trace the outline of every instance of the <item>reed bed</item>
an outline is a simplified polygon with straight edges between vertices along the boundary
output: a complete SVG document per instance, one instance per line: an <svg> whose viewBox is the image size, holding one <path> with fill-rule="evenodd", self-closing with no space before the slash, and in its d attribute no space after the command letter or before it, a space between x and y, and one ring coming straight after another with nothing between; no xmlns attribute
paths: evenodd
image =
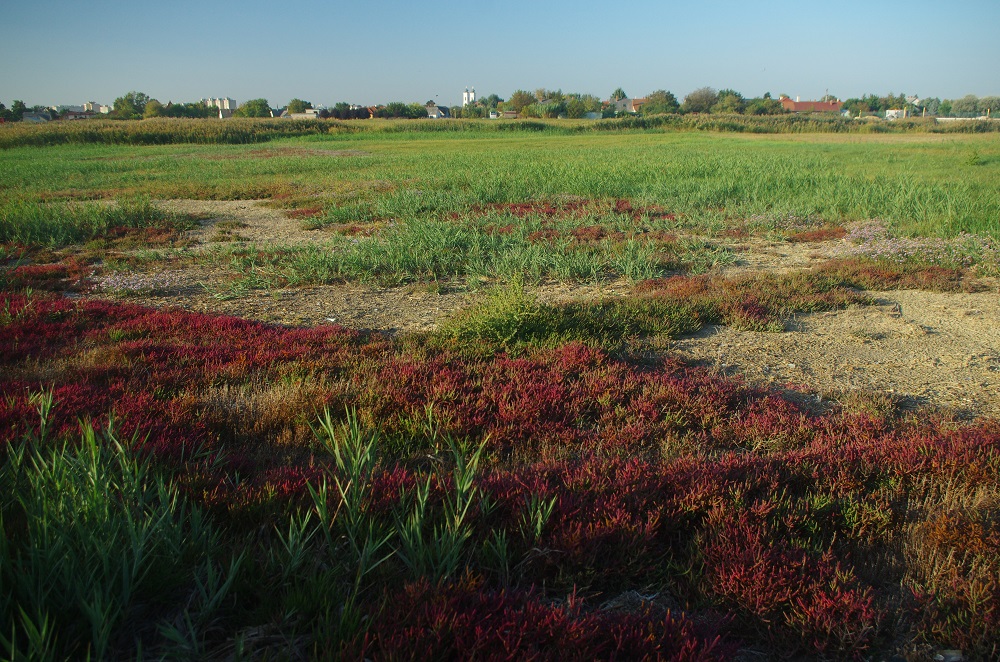
<svg viewBox="0 0 1000 662"><path fill-rule="evenodd" d="M359 134L375 138L381 135L456 133L485 135L522 132L560 135L631 131L697 131L777 134L830 132L835 133L885 134L918 133L983 133L1000 131L1000 122L984 120L938 124L932 119L917 119L892 122L854 120L850 118L794 115L761 117L737 115L659 115L589 121L567 120L381 120L307 120L234 118L225 120L161 118L131 121L95 120L51 123L44 125L13 124L0 127L0 149L25 146L39 147L66 144L162 145L173 144L254 144L288 137Z"/></svg>

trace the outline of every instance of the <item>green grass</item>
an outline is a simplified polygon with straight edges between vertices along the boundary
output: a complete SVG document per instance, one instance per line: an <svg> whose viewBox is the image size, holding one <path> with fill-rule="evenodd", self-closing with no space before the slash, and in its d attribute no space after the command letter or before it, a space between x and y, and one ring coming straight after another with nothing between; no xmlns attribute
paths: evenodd
<svg viewBox="0 0 1000 662"><path fill-rule="evenodd" d="M46 148L14 148L0 152L0 187L4 200L87 199L139 194L154 198L273 199L279 204L296 205L307 199L326 205L330 221L390 215L402 218L419 213L467 212L470 206L576 196L594 199L625 198L644 205L659 205L682 216L682 222L699 228L707 224L754 222L765 227L791 215L837 222L880 217L901 233L950 236L964 231L999 236L1000 200L995 194L1000 175L1000 139L997 135L933 134L876 135L838 134L753 135L682 132L556 134L496 133L470 135L459 133L339 134L276 140L265 146L145 146L70 145ZM977 153L976 166L968 163L971 152Z"/></svg>
<svg viewBox="0 0 1000 662"><path fill-rule="evenodd" d="M172 214L167 213L152 204L149 198L121 198L112 204L94 203L40 202L17 200L0 203L0 243L15 243L31 245L63 246L106 237L112 229L162 228L166 226L178 228L186 226L186 222Z"/></svg>
<svg viewBox="0 0 1000 662"><path fill-rule="evenodd" d="M38 436L7 445L0 468L0 528L4 528L4 541L0 548L0 583L3 587L0 617L6 631L0 633L0 647L10 659L63 659L83 652L84 646L92 659L108 659L122 642L122 634L143 623L150 611L161 609L168 596L184 595L186 582L197 583L203 595L219 600L221 587L202 586L202 571L212 574L213 559L198 560L220 542L198 510L186 506L175 487L152 470L149 458L136 449L137 441L120 439L112 426L98 433L89 423L84 424L77 444L48 439L45 426L52 403L51 393L37 396L41 416ZM210 614L199 612L194 599L189 612L203 619Z"/></svg>

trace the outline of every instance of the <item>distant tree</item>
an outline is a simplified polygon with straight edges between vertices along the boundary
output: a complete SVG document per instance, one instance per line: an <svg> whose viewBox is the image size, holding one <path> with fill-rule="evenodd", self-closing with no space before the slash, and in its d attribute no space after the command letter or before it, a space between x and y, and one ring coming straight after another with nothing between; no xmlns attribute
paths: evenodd
<svg viewBox="0 0 1000 662"><path fill-rule="evenodd" d="M399 102L390 102L384 106L380 106L377 110L377 117L384 118L398 118L405 117L407 113L407 107L405 103Z"/></svg>
<svg viewBox="0 0 1000 662"><path fill-rule="evenodd" d="M114 109L110 116L116 119L128 120L133 119L142 119L146 106L149 101L149 96L144 93L135 91L130 91L123 96L116 99L113 105Z"/></svg>
<svg viewBox="0 0 1000 662"><path fill-rule="evenodd" d="M526 91L518 89L514 91L508 100L504 104L504 110L512 110L519 113L526 107L537 101L534 96Z"/></svg>
<svg viewBox="0 0 1000 662"><path fill-rule="evenodd" d="M575 119L581 118L585 116L587 112L585 105L579 95L570 95L566 102L566 113L567 117Z"/></svg>
<svg viewBox="0 0 1000 662"><path fill-rule="evenodd" d="M337 119L352 119L351 114L351 106L346 102L339 102L335 104L331 110L331 116Z"/></svg>
<svg viewBox="0 0 1000 662"><path fill-rule="evenodd" d="M499 104L505 101L496 94L491 94L479 100L488 108L493 109L497 108Z"/></svg>
<svg viewBox="0 0 1000 662"><path fill-rule="evenodd" d="M838 101L838 97L834 95L827 93L818 100L824 102L833 102Z"/></svg>
<svg viewBox="0 0 1000 662"><path fill-rule="evenodd" d="M767 92L764 97L745 100L743 114L752 115L773 115L785 113L785 111L780 101L771 98Z"/></svg>
<svg viewBox="0 0 1000 662"><path fill-rule="evenodd" d="M970 94L958 99L952 100L952 111L955 115L962 116L970 116L979 114L981 111L979 103L979 99L974 95Z"/></svg>
<svg viewBox="0 0 1000 662"><path fill-rule="evenodd" d="M249 100L240 105L232 114L237 117L271 117L271 109L267 100L263 98L258 98Z"/></svg>
<svg viewBox="0 0 1000 662"><path fill-rule="evenodd" d="M146 104L143 114L143 118L150 118L167 116L166 115L165 107L156 99L151 99Z"/></svg>
<svg viewBox="0 0 1000 662"><path fill-rule="evenodd" d="M941 100L938 98L926 98L922 100L923 110L928 115L934 116L940 113Z"/></svg>
<svg viewBox="0 0 1000 662"><path fill-rule="evenodd" d="M679 104L675 95L671 92L664 90L657 90L647 95L647 103L641 107L642 114L662 114L677 113L679 109Z"/></svg>
<svg viewBox="0 0 1000 662"><path fill-rule="evenodd" d="M567 111L565 102L548 101L544 103L539 102L530 105L522 109L522 114L528 117L545 118L555 118L566 115Z"/></svg>
<svg viewBox="0 0 1000 662"><path fill-rule="evenodd" d="M979 98L979 112L983 114L989 113L991 117L994 117L1000 115L1000 97L996 96L987 96Z"/></svg>
<svg viewBox="0 0 1000 662"><path fill-rule="evenodd" d="M860 98L860 104L868 108L865 112L884 112L887 108L884 102L884 98L872 93L865 95Z"/></svg>
<svg viewBox="0 0 1000 662"><path fill-rule="evenodd" d="M742 94L732 89L725 89L718 92L716 102L712 105L711 112L716 113L742 113L744 109L744 99Z"/></svg>
<svg viewBox="0 0 1000 662"><path fill-rule="evenodd" d="M0 121L7 122L12 121L11 112L1 101L0 103Z"/></svg>
<svg viewBox="0 0 1000 662"><path fill-rule="evenodd" d="M600 112L602 109L603 103L597 96L590 94L584 94L579 97L585 104L587 112L591 113L596 112Z"/></svg>
<svg viewBox="0 0 1000 662"><path fill-rule="evenodd" d="M172 114L168 108L167 115L170 116L196 118L209 118L218 116L218 110L215 106L210 107L203 103L199 102L191 102L182 104L167 104L178 114Z"/></svg>
<svg viewBox="0 0 1000 662"><path fill-rule="evenodd" d="M879 98L879 109L884 112L885 110L894 109L904 109L907 104L904 93L896 95L890 92L885 96Z"/></svg>
<svg viewBox="0 0 1000 662"><path fill-rule="evenodd" d="M610 100L613 102L628 98L628 96L624 90L620 86L611 93Z"/></svg>
<svg viewBox="0 0 1000 662"><path fill-rule="evenodd" d="M556 103L564 103L566 99L566 95L565 95L560 88L556 90L544 90L545 94L541 100Z"/></svg>
<svg viewBox="0 0 1000 662"><path fill-rule="evenodd" d="M168 117L183 118L204 118L217 117L219 110L214 106L209 106L202 102L193 102L177 104L170 102L164 107L163 114Z"/></svg>
<svg viewBox="0 0 1000 662"><path fill-rule="evenodd" d="M414 119L427 117L426 107L422 104L416 103L410 104L406 104L402 102L391 102L377 109L376 116L383 118L407 118Z"/></svg>
<svg viewBox="0 0 1000 662"><path fill-rule="evenodd" d="M477 103L475 104L469 104L463 107L461 106L455 106L450 109L452 118L484 118L488 113L488 108L484 105Z"/></svg>
<svg viewBox="0 0 1000 662"><path fill-rule="evenodd" d="M718 100L718 94L716 90L710 87L705 87L694 90L685 97L682 107L682 111L686 113L694 113L709 112Z"/></svg>
<svg viewBox="0 0 1000 662"><path fill-rule="evenodd" d="M941 101L939 105L938 114L942 116L951 116L952 112L953 112L951 100L946 99Z"/></svg>
<svg viewBox="0 0 1000 662"><path fill-rule="evenodd" d="M848 98L843 102L842 109L856 116L860 113L868 112L867 105L862 103L861 99L857 98Z"/></svg>
<svg viewBox="0 0 1000 662"><path fill-rule="evenodd" d="M10 112L11 121L22 121L24 113L28 110L25 103L21 100L13 100Z"/></svg>
<svg viewBox="0 0 1000 662"><path fill-rule="evenodd" d="M347 120L350 119L368 119L370 116L368 109L360 107L352 107L352 105L346 102L338 102L333 107L329 116L339 119Z"/></svg>
<svg viewBox="0 0 1000 662"><path fill-rule="evenodd" d="M583 95L574 93L565 95L565 113L568 118L581 118L589 113L601 111L601 102L597 97L587 94Z"/></svg>
<svg viewBox="0 0 1000 662"><path fill-rule="evenodd" d="M294 98L289 101L287 108L288 114L299 114L303 113L308 109L312 109L313 107L311 103L297 98Z"/></svg>

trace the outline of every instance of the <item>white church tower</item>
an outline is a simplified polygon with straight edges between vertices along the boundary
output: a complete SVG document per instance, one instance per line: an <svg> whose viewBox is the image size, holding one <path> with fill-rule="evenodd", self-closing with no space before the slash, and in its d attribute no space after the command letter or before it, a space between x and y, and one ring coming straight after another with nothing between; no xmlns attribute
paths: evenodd
<svg viewBox="0 0 1000 662"><path fill-rule="evenodd" d="M475 88L473 87L470 92L469 88L466 88L463 94L463 107L470 104L474 104L476 101L476 97Z"/></svg>

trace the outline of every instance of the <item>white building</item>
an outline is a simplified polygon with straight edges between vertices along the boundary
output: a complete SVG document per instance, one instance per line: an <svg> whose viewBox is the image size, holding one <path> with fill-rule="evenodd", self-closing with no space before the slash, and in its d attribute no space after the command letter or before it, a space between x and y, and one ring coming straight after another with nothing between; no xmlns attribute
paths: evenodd
<svg viewBox="0 0 1000 662"><path fill-rule="evenodd" d="M463 94L463 107L470 104L474 104L476 101L476 94L474 86L470 92L469 88L466 88Z"/></svg>
<svg viewBox="0 0 1000 662"><path fill-rule="evenodd" d="M214 107L223 110L235 110L237 107L236 100L227 97L225 98L210 98L200 100L208 107Z"/></svg>
<svg viewBox="0 0 1000 662"><path fill-rule="evenodd" d="M104 114L111 113L112 107L97 103L92 101L87 101L82 106L82 110L87 111Z"/></svg>

